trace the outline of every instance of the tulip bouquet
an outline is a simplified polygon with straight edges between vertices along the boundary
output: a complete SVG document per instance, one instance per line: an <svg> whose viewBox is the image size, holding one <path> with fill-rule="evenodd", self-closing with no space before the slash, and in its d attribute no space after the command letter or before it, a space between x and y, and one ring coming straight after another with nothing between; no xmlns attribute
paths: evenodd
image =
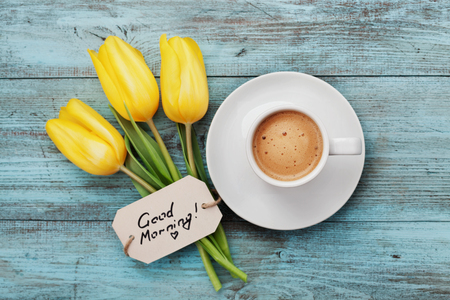
<svg viewBox="0 0 450 300"><path fill-rule="evenodd" d="M120 171L130 176L137 190L144 197L180 179L182 175L174 163L153 121L153 117L159 107L159 91L155 78L146 64L141 52L117 37L109 36L97 52L88 50L104 91L110 103L110 109L125 133L124 137L96 111L78 99L71 99L66 106L61 109L58 119L49 120L46 125L47 133L57 147L69 160L82 169L94 175L110 175ZM165 34L160 37L161 65L161 76L160 80L163 109L168 118L176 123L188 174L202 180L209 186L196 136L192 124L201 119L207 111L209 98L206 73L202 54L198 45L193 39L174 37L168 40ZM234 265L223 227L220 223L215 233L195 242L208 275L216 291L222 288L209 256L229 271L233 277L246 281L248 276ZM154 137L150 136L137 122L147 123Z"/></svg>

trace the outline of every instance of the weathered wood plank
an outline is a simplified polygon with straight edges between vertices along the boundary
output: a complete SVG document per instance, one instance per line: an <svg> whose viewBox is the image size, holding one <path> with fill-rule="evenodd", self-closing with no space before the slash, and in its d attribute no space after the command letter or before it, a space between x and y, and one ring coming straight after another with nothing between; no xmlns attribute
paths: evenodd
<svg viewBox="0 0 450 300"><path fill-rule="evenodd" d="M28 1L6 0L0 3L0 78L43 77L77 77L96 76L86 49L97 49L108 35L117 35L141 50L154 73L159 74L160 59L158 45L159 36L163 33L170 35L191 36L200 44L205 57L207 72L210 76L253 76L275 71L299 71L319 75L449 75L450 21L448 13L450 7L448 1L401 0L391 1L366 0L353 2L328 0L274 1L269 0L247 1L243 0L233 1L110 1L106 2L78 1Z"/></svg>
<svg viewBox="0 0 450 300"><path fill-rule="evenodd" d="M305 230L285 232L265 230L246 223L229 223L225 225L235 263L249 274L249 282L245 284L233 278L217 265L218 274L225 288L216 295L208 280L195 247L191 245L169 256L149 265L125 257L109 222L65 222L1 221L0 226L0 293L3 299L44 299L57 297L63 299L116 299L149 297L153 299L209 299L213 298L226 299L448 299L450 292L449 238L450 223L404 222L323 223Z"/></svg>
<svg viewBox="0 0 450 300"><path fill-rule="evenodd" d="M351 199L331 220L362 221L368 220L439 221L449 221L450 189L449 173L450 141L450 78L442 77L411 78L361 77L327 77L323 79L337 88L350 101L361 121L366 141L366 164L360 184ZM59 107L64 106L71 97L77 97L89 104L117 126L107 106L107 101L97 79L75 79L47 80L0 80L0 129L2 144L0 148L0 219L69 220L112 220L117 209L137 200L139 196L125 175L119 174L107 177L92 176L78 169L62 156L46 135L44 128L46 120L57 116ZM208 127L215 112L227 95L250 78L210 78L211 104L206 117L198 123L197 128L203 148ZM184 170L175 127L159 110L155 121L177 164ZM226 220L240 220L223 205Z"/></svg>

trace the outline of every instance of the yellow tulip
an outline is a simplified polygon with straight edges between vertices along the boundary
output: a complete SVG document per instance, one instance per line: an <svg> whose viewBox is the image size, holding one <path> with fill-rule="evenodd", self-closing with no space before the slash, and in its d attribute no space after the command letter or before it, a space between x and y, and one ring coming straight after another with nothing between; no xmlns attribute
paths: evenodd
<svg viewBox="0 0 450 300"><path fill-rule="evenodd" d="M68 103L66 107L62 107L58 119L49 120L46 125L46 131L59 150L73 163L80 168L89 173L96 175L108 175L113 174L120 170L125 160L127 152L123 138L120 134L114 127L92 108L81 101L77 99L71 99Z"/></svg>
<svg viewBox="0 0 450 300"><path fill-rule="evenodd" d="M159 90L155 79L152 73L146 64L143 56L141 52L119 38L114 36L109 36L100 48L98 53L88 49L99 79L106 95L112 105L125 119L129 120L124 104L125 102L134 120L140 122L144 122L152 118L158 109L159 101Z"/></svg>
<svg viewBox="0 0 450 300"><path fill-rule="evenodd" d="M201 119L206 113L208 106L209 97L206 73L202 54L199 47L195 41L189 37L181 38L177 36L167 41L166 34L163 34L160 38L161 66L160 83L163 108L168 118L177 123L191 124Z"/></svg>

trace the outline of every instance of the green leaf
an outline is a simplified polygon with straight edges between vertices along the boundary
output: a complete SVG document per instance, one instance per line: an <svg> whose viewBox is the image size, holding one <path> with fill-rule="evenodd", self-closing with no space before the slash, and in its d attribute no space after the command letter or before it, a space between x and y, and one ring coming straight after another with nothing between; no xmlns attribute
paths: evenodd
<svg viewBox="0 0 450 300"><path fill-rule="evenodd" d="M169 167L159 146L157 142L146 132L138 125L137 125L144 137L144 138L148 140L148 141L152 146L155 150L156 152L159 156L159 161L164 163L164 164L167 168L169 171ZM176 172L177 170L178 178L182 178L181 174L176 165L174 165ZM173 182L173 180L170 181L165 184L169 184ZM146 153L145 150L144 153ZM142 156L141 159L143 159Z"/></svg>
<svg viewBox="0 0 450 300"><path fill-rule="evenodd" d="M160 149L156 142L141 128L134 122L129 121L124 118L109 104L110 109L123 129L125 133L129 138L134 148L144 164L147 170L154 176L160 179L160 181L167 185L173 182L165 166L165 160L164 160ZM164 170L165 168L165 173L160 171L162 163Z"/></svg>
<svg viewBox="0 0 450 300"><path fill-rule="evenodd" d="M153 175L144 168L139 162L136 158L133 153L133 150L129 140L128 136L125 136L125 142L126 148L130 157L132 161L133 167L139 170L140 173L141 174L136 174L143 179L152 186L157 189L158 189L162 188L166 186L157 177ZM139 175L144 173L144 177Z"/></svg>
<svg viewBox="0 0 450 300"><path fill-rule="evenodd" d="M131 122L122 117L110 104L109 107L112 112L120 125L124 131L126 136L128 136L136 152L142 160L145 166L150 173L155 176L158 176L155 170L156 166L152 161L151 158L147 153L145 148L143 144L139 142L140 138L135 129L132 125Z"/></svg>
<svg viewBox="0 0 450 300"><path fill-rule="evenodd" d="M128 156L125 162L125 166L131 171L135 173L137 175L144 179L146 174L144 172L140 172L143 170L141 168L131 156ZM151 193L148 191L137 182L135 180L131 179L131 180L134 185L136 189L143 198Z"/></svg>
<svg viewBox="0 0 450 300"><path fill-rule="evenodd" d="M204 166L203 161L196 134L194 129L192 125L192 145L194 158L197 171L200 178L207 186L210 190L210 187ZM192 171L189 164L188 159L187 149L186 142L185 125L177 122L177 128L180 140L182 146L183 156L185 161L187 173L192 176Z"/></svg>
<svg viewBox="0 0 450 300"><path fill-rule="evenodd" d="M131 123L138 134L141 141L145 147L150 156L152 161L156 166L156 170L161 180L166 183L169 184L174 182L169 172L164 159L162 161L153 145L145 138L140 129L137 125L132 116L126 104L124 103L127 112Z"/></svg>
<svg viewBox="0 0 450 300"><path fill-rule="evenodd" d="M176 167L177 175L178 173L178 178L182 178L181 172L179 171L178 167Z"/></svg>
<svg viewBox="0 0 450 300"><path fill-rule="evenodd" d="M161 161L165 162L165 160L161 150L157 142L143 129L138 125L137 125L144 137L152 146L156 151L156 152L159 156Z"/></svg>
<svg viewBox="0 0 450 300"><path fill-rule="evenodd" d="M208 180L203 162L202 155L199 146L197 138L196 133L193 126L192 127L192 145L194 158L197 171L199 176L201 180L205 182L208 187L209 189L210 187L208 181Z"/></svg>

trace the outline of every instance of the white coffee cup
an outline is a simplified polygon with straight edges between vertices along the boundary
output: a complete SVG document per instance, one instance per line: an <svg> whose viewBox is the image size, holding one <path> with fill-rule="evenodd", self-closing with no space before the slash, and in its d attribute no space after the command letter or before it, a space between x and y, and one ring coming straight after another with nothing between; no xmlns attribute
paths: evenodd
<svg viewBox="0 0 450 300"><path fill-rule="evenodd" d="M362 143L360 139L356 137L346 137L329 139L326 129L322 122L315 114L308 110L299 106L292 104L280 104L280 105L269 108L258 115L250 127L246 139L246 146L247 158L254 172L264 181L272 185L280 187L296 187L305 184L315 178L323 169L330 155L361 155L362 151ZM268 117L274 114L283 111L294 111L302 113L311 118L317 125L321 133L323 141L323 150L321 158L316 167L308 174L296 180L290 181L284 181L275 179L269 176L262 171L257 164L253 154L253 137L259 125Z"/></svg>

